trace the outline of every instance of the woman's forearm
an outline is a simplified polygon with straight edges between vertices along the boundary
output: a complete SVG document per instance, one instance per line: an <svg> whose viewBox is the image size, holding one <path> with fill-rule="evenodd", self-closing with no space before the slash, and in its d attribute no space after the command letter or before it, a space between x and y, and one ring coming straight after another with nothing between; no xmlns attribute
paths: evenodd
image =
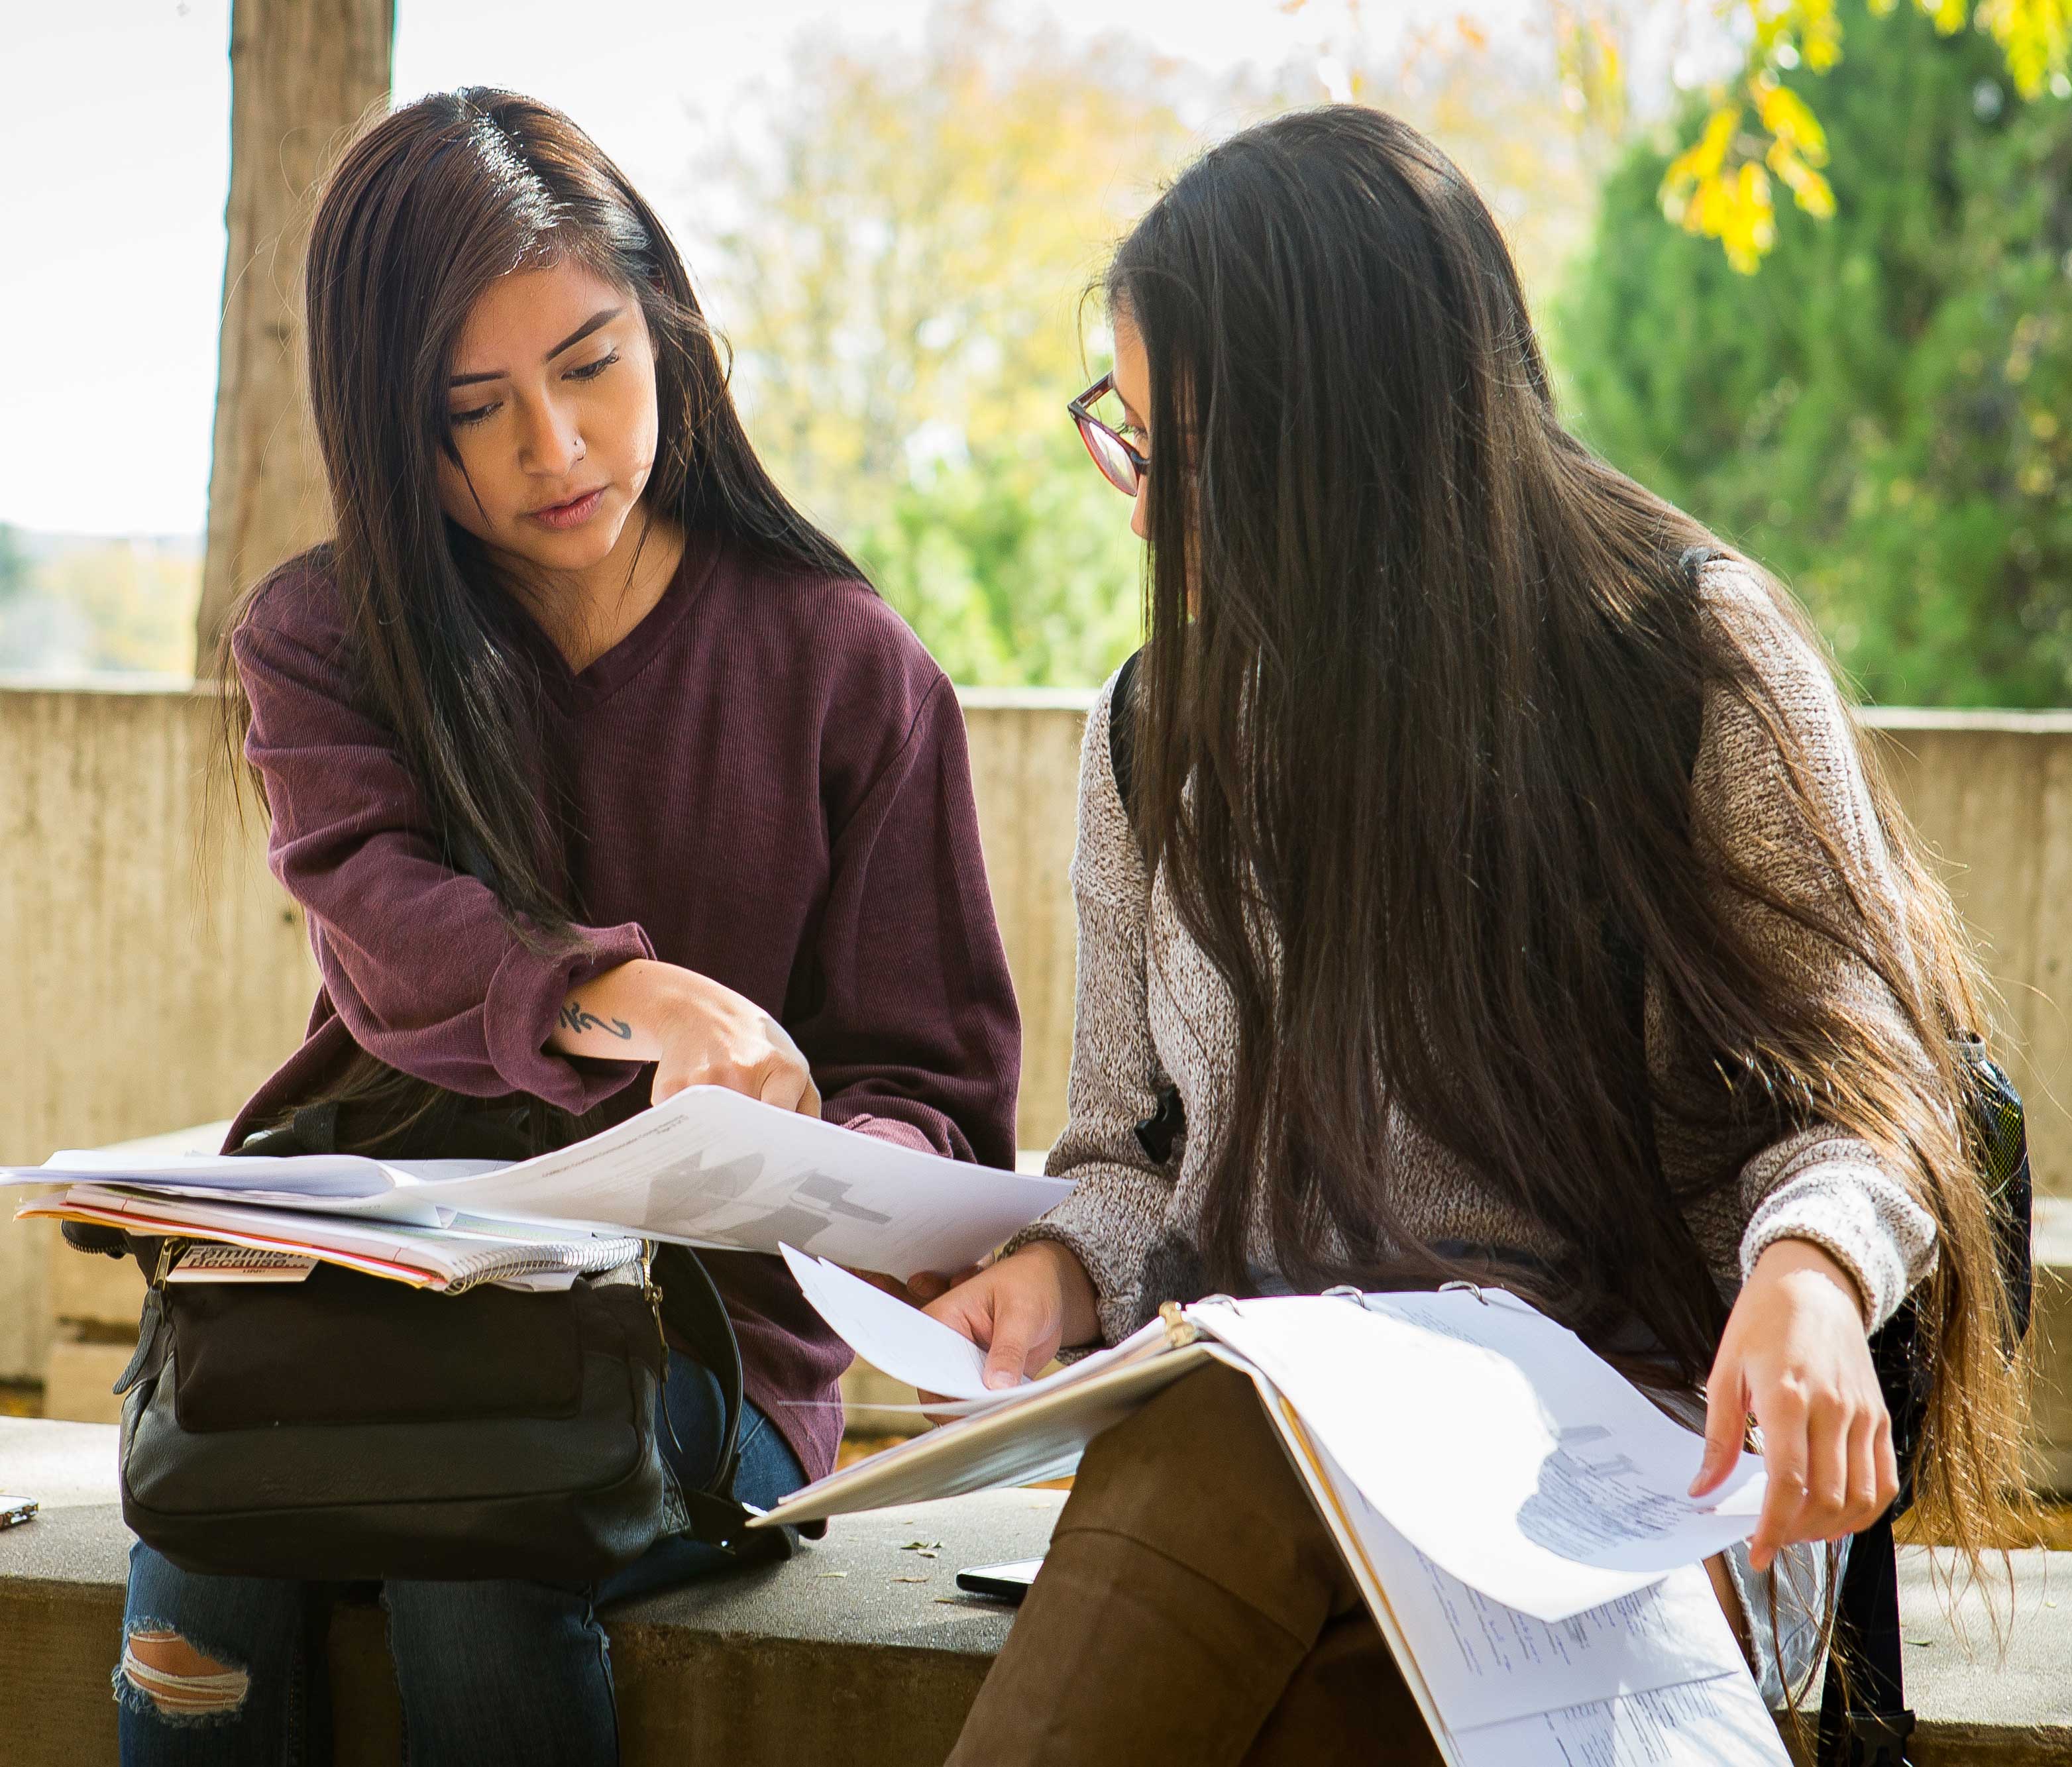
<svg viewBox="0 0 2072 1767"><path fill-rule="evenodd" d="M606 971L572 990L562 1005L546 1046L564 1054L637 1062L658 1061L664 1052L664 1033L669 1018L672 996L680 992L677 979L687 974L677 966L639 958Z"/></svg>
<svg viewBox="0 0 2072 1767"><path fill-rule="evenodd" d="M640 958L620 964L569 992L546 1046L565 1054L625 1062L656 1063L652 1097L657 1104L688 1086L717 1084L783 1109L818 1116L820 1101L805 1058L784 1027L757 1004L711 978L680 966Z"/></svg>

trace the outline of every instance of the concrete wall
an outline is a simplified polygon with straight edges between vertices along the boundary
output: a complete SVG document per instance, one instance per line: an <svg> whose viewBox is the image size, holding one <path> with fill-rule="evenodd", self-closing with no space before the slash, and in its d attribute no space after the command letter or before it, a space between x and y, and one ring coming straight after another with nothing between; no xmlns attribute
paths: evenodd
<svg viewBox="0 0 2072 1767"><path fill-rule="evenodd" d="M313 990L300 917L264 870L256 827L247 839L232 827L204 841L201 805L216 704L179 690L96 689L0 691L0 944L9 972L9 1009L0 1015L0 1162L39 1161L57 1147L101 1144L225 1116L298 1040ZM55 1234L43 1225L0 1225L0 1379L43 1374L51 1314L47 1251Z"/></svg>
<svg viewBox="0 0 2072 1767"><path fill-rule="evenodd" d="M298 1039L314 984L300 918L264 872L259 832L204 817L205 775L214 740L216 704L169 684L117 692L106 684L0 685L0 943L13 969L12 1010L0 1014L0 1161L38 1161L56 1147L105 1144L227 1116ZM1885 713L1875 716L1878 743L1910 814L1949 866L1953 890L1984 945L2004 997L2012 1068L2030 1101L2037 1176L2045 1190L2072 1196L2072 1122L2058 1099L2072 1086L2072 1029L2061 1002L2072 941L2072 715ZM1023 1011L1026 1038L1021 1144L1046 1145L1061 1125L1072 1006L1074 931L1065 872L1073 840L1077 755L1089 694L1043 691L965 694L974 779L993 890ZM49 1341L48 1235L0 1227L0 1379L41 1373Z"/></svg>

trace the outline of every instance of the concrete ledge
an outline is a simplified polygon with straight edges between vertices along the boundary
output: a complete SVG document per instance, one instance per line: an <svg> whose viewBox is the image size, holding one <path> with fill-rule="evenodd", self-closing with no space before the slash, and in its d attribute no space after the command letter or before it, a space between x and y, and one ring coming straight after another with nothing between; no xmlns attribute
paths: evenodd
<svg viewBox="0 0 2072 1767"><path fill-rule="evenodd" d="M845 1518L789 1564L747 1571L623 1605L606 1616L618 1681L624 1759L629 1763L722 1760L733 1767L786 1767L813 1759L854 1767L920 1767L944 1760L1012 1619L1008 1609L959 1594L953 1576L964 1565L1031 1556L1042 1551L1064 1499L1059 1493L1011 1490ZM0 1482L49 1492L43 1518L0 1535L0 1755L13 1767L72 1767L114 1756L115 1714L108 1680L117 1656L130 1537L112 1501L113 1430L0 1419ZM1902 1611L1910 1695L1920 1716L1916 1767L2058 1767L2072 1760L2072 1553L2014 1553L2012 1619L2005 1657L1996 1656L1986 1590L1964 1591L1953 1624L1936 1581L1950 1569L1947 1555L1912 1548L1901 1555ZM398 1760L399 1712L378 1609L347 1604L335 1613L329 1645L341 1767L383 1767Z"/></svg>
<svg viewBox="0 0 2072 1767"><path fill-rule="evenodd" d="M1011 1621L1011 1610L956 1590L958 1568L1040 1555L1064 1499L1060 1492L1007 1491L845 1518L787 1564L747 1570L624 1604L606 1615L618 1688L623 1758L630 1764L713 1761L738 1767L779 1767L816 1759L849 1767L916 1767L944 1759ZM113 1499L113 1428L0 1419L0 1485L44 1497L45 1514L0 1535L0 1757L11 1767L73 1767L116 1757L116 1709L110 1693L131 1539ZM335 1613L329 1643L339 1767L385 1767L399 1761L400 1712L378 1608L345 1603Z"/></svg>

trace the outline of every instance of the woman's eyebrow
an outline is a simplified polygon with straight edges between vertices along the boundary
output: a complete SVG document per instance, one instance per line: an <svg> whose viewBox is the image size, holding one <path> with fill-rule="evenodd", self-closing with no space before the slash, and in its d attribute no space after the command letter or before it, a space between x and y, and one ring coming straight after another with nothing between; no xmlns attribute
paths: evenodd
<svg viewBox="0 0 2072 1767"><path fill-rule="evenodd" d="M542 358L543 362L549 362L623 314L625 310L623 305L597 312L566 338L549 350ZM457 387L507 377L507 371L499 370L455 376L449 381L450 387Z"/></svg>

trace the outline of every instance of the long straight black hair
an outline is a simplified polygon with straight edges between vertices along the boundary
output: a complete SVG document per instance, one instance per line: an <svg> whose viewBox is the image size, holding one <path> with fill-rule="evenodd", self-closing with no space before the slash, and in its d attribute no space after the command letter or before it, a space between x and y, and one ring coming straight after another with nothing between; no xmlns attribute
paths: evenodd
<svg viewBox="0 0 2072 1767"><path fill-rule="evenodd" d="M565 930L571 910L540 791L536 663L508 590L496 581L479 541L442 513L436 484L439 457L456 458L445 392L458 336L475 301L501 275L574 260L639 301L654 344L660 437L642 514L742 542L772 561L817 574L860 575L845 553L785 499L757 458L732 405L726 369L680 258L657 216L606 154L565 116L539 101L494 88L471 88L430 96L376 120L350 145L326 183L314 221L306 273L309 392L336 525L325 562L339 585L371 700L394 733L454 857L492 881L507 910L535 935ZM248 715L226 656L236 737Z"/></svg>
<svg viewBox="0 0 2072 1767"><path fill-rule="evenodd" d="M1907 1172L1941 1235L1922 1316L1943 1366L1918 1480L1923 1503L1971 1544L2008 1481L2016 1451L1989 1220L1962 1128L1947 1034L1983 1024L1982 984L1955 912L1866 755L1873 804L1906 898L1895 925L1813 788L1809 758L1727 623L1701 618L1686 549L1715 544L1701 525L1596 458L1562 426L1515 271L1496 224L1466 178L1429 141L1381 113L1346 105L1283 117L1221 143L1178 179L1121 245L1106 283L1111 310L1142 338L1150 379L1147 642L1133 731L1142 834L1182 923L1231 988L1238 1032L1231 1110L1211 1153L1202 1243L1211 1283L1237 1290L1248 1280L1249 1222L1264 1216L1279 1268L1296 1281L1424 1282L1467 1272L1408 1233L1391 1194L1389 1113L1400 1109L1474 1180L1568 1248L1560 1268L1512 1280L1601 1347L1643 1325L1690 1385L1706 1378L1726 1310L1689 1223L1734 1208L1727 1191L1757 1146L1816 1117L1866 1137ZM1845 897L1832 914L1787 898L1694 825L1690 769L1705 695L1721 692L1745 705L1776 747L1780 783ZM1879 1017L1814 985L1803 964L1719 914L1722 886L1883 980L1936 1068L1926 1083ZM1651 968L1689 1088L1650 1079L1636 983ZM1681 1153L1673 1189L1653 1144L1656 1124Z"/></svg>
<svg viewBox="0 0 2072 1767"><path fill-rule="evenodd" d="M436 474L441 456L456 460L446 391L459 335L474 302L502 275L574 261L639 302L653 344L659 425L656 462L643 499L641 544L656 518L738 544L782 569L854 579L861 574L841 548L787 502L756 457L736 413L720 347L702 314L683 262L658 217L609 158L569 118L548 105L500 89L471 88L430 96L371 121L347 147L325 184L314 217L306 267L309 396L335 518L335 537L316 557L337 583L368 705L385 722L426 798L450 861L487 882L524 937L550 946L566 940L576 910L565 863L570 806L542 735L541 646L479 542L442 512ZM227 638L220 658L228 752L236 762L251 720ZM395 1079L372 1065L359 1083Z"/></svg>

